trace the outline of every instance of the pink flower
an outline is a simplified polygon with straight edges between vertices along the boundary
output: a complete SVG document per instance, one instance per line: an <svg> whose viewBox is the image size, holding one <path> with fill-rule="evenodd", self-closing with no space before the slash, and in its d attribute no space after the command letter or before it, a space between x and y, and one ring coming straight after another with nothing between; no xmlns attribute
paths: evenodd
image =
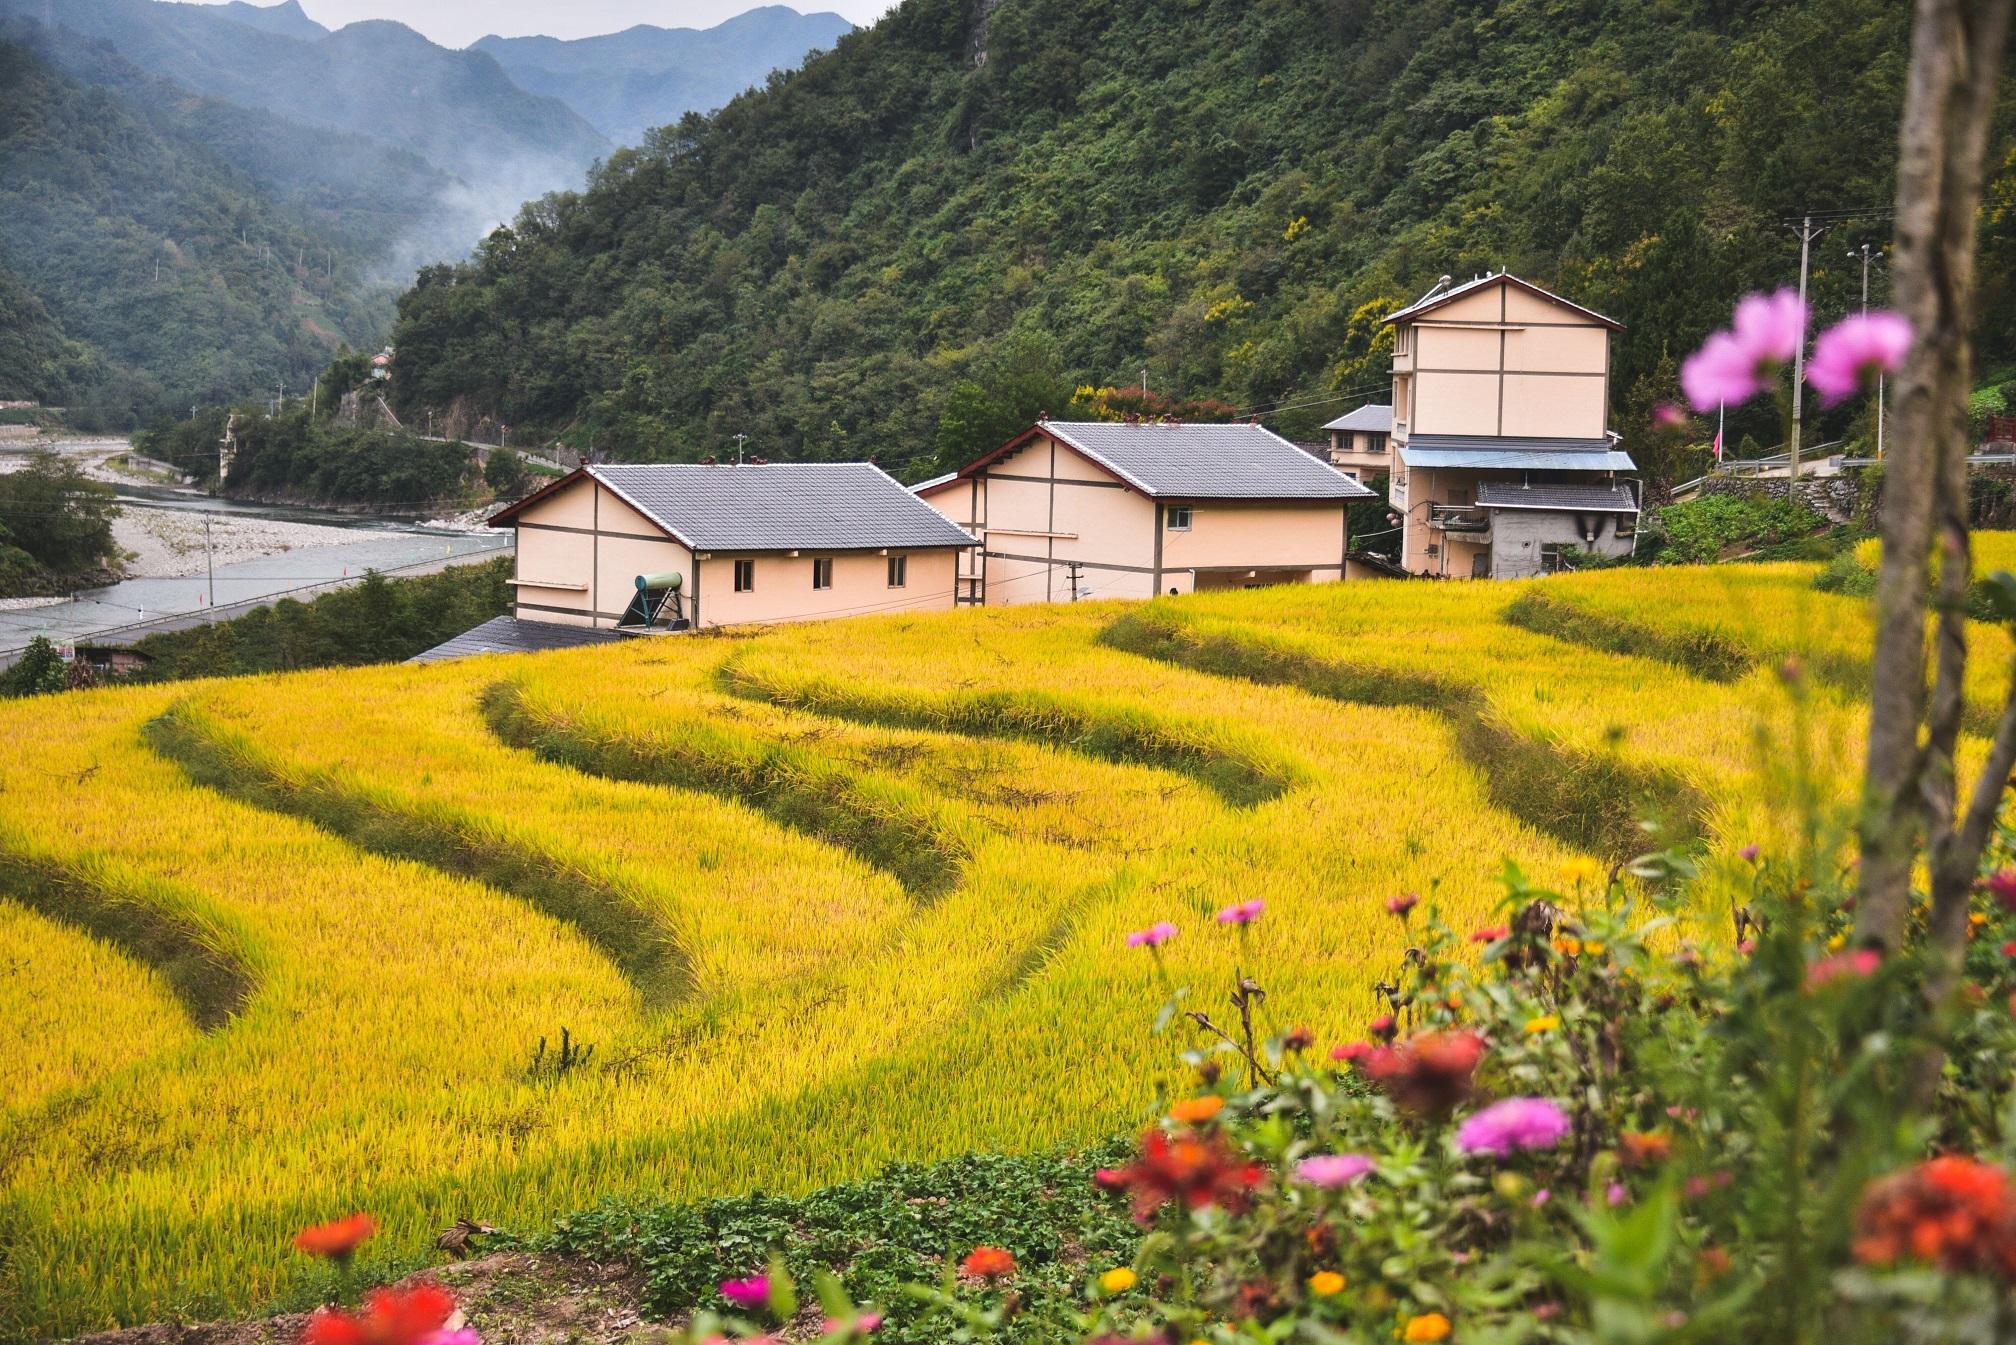
<svg viewBox="0 0 2016 1345"><path fill-rule="evenodd" d="M1529 1202L1532 1208L1539 1209L1545 1206L1551 1199L1551 1191L1547 1188L1541 1188L1534 1193Z"/></svg>
<svg viewBox="0 0 2016 1345"><path fill-rule="evenodd" d="M1737 944L1737 951L1741 954L1746 956L1754 953L1757 943L1755 939L1744 939Z"/></svg>
<svg viewBox="0 0 2016 1345"><path fill-rule="evenodd" d="M1258 918L1265 908L1264 900L1255 898L1228 906L1217 913L1216 920L1222 924L1244 926L1248 925Z"/></svg>
<svg viewBox="0 0 2016 1345"><path fill-rule="evenodd" d="M1652 420L1655 427L1661 429L1674 429L1684 427L1687 423L1688 417L1685 411L1671 402L1661 402L1653 409Z"/></svg>
<svg viewBox="0 0 2016 1345"><path fill-rule="evenodd" d="M830 1335L846 1331L866 1335L877 1331L883 1320L882 1314L874 1312L864 1312L855 1317L851 1322L839 1318L829 1317L824 1319L822 1329L824 1334Z"/></svg>
<svg viewBox="0 0 2016 1345"><path fill-rule="evenodd" d="M1997 902L2007 909L2016 910L2016 869L2003 868L1985 880L1984 886Z"/></svg>
<svg viewBox="0 0 2016 1345"><path fill-rule="evenodd" d="M463 1328L456 1330L436 1330L421 1338L418 1345L481 1345L480 1334L474 1328Z"/></svg>
<svg viewBox="0 0 2016 1345"><path fill-rule="evenodd" d="M1755 862L1761 852L1760 846L1753 843L1742 848L1738 851L1739 857L1748 862Z"/></svg>
<svg viewBox="0 0 2016 1345"><path fill-rule="evenodd" d="M1466 1119L1458 1129L1456 1139L1457 1147L1466 1154L1487 1153L1504 1158L1517 1149L1541 1149L1556 1146L1572 1129L1570 1119L1557 1105L1545 1099L1520 1097L1507 1099L1487 1107Z"/></svg>
<svg viewBox="0 0 2016 1345"><path fill-rule="evenodd" d="M767 1276L755 1276L746 1279L725 1281L719 1285L719 1291L724 1298L741 1307L748 1308L760 1307L768 1303L770 1288Z"/></svg>
<svg viewBox="0 0 2016 1345"><path fill-rule="evenodd" d="M1128 947L1142 947L1155 948L1172 938L1179 932L1172 923L1164 921L1128 935L1126 940Z"/></svg>
<svg viewBox="0 0 2016 1345"><path fill-rule="evenodd" d="M1606 1201L1612 1208L1624 1203L1628 1197L1628 1193L1623 1184L1613 1182L1606 1188Z"/></svg>
<svg viewBox="0 0 2016 1345"><path fill-rule="evenodd" d="M1850 316L1820 335L1815 342L1813 357L1806 370L1807 380L1820 392L1823 406L1833 406L1874 382L1878 374L1896 372L1914 342L1910 322L1900 314L1888 310Z"/></svg>
<svg viewBox="0 0 2016 1345"><path fill-rule="evenodd" d="M1367 1031L1370 1036L1389 1042L1397 1035L1398 1029L1396 1017L1388 1013L1373 1020L1367 1025Z"/></svg>
<svg viewBox="0 0 2016 1345"><path fill-rule="evenodd" d="M1808 966L1807 988L1818 988L1845 977L1863 978L1873 974L1880 966L1882 954L1872 949L1862 949L1834 955L1817 961Z"/></svg>
<svg viewBox="0 0 2016 1345"><path fill-rule="evenodd" d="M1339 1061L1354 1061L1376 1049L1371 1042L1364 1041L1356 1041L1334 1047L1329 1054L1331 1059Z"/></svg>
<svg viewBox="0 0 2016 1345"><path fill-rule="evenodd" d="M1370 1158L1357 1154L1315 1156L1303 1159L1296 1166L1295 1175L1298 1180L1310 1185L1326 1188L1341 1187L1361 1177L1376 1166Z"/></svg>
<svg viewBox="0 0 2016 1345"><path fill-rule="evenodd" d="M1508 926L1501 925L1482 928L1472 932L1469 936L1469 941L1473 943L1483 943L1488 944L1508 937L1510 931Z"/></svg>
<svg viewBox="0 0 2016 1345"><path fill-rule="evenodd" d="M1386 908L1390 914L1405 918L1420 901L1418 894L1409 893L1389 898L1386 903Z"/></svg>
<svg viewBox="0 0 2016 1345"><path fill-rule="evenodd" d="M1734 312L1733 331L1715 332L1683 365L1680 377L1683 390L1695 409L1705 412L1724 404L1737 404L1772 386L1779 367L1793 359L1805 334L1806 315L1805 307L1793 291L1782 289L1771 295L1752 294L1741 301Z"/></svg>

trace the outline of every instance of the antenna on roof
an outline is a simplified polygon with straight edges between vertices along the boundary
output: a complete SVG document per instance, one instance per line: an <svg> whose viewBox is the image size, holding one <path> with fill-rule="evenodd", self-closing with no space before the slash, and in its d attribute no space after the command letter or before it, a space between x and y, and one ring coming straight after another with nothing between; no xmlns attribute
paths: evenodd
<svg viewBox="0 0 2016 1345"><path fill-rule="evenodd" d="M743 453L745 441L749 436L744 433L739 433L733 436L737 444L737 467L743 465Z"/></svg>

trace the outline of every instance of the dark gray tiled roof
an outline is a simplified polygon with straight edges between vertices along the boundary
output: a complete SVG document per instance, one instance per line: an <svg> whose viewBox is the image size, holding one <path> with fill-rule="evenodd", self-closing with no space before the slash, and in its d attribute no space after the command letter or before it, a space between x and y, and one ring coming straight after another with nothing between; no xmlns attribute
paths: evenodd
<svg viewBox="0 0 2016 1345"><path fill-rule="evenodd" d="M1243 424L1172 425L1050 421L1040 427L1148 495L1184 499L1355 499L1372 497L1373 492L1262 426Z"/></svg>
<svg viewBox="0 0 2016 1345"><path fill-rule="evenodd" d="M1399 449L1401 460L1411 467L1436 467L1535 470L1636 471L1635 465L1628 455L1615 449L1612 439L1569 439L1415 434Z"/></svg>
<svg viewBox="0 0 2016 1345"><path fill-rule="evenodd" d="M970 547L976 540L871 463L772 463L737 467L674 464L594 466L587 471L691 548L703 551L828 551Z"/></svg>
<svg viewBox="0 0 2016 1345"><path fill-rule="evenodd" d="M1570 511L1631 513L1638 511L1638 506L1630 490L1621 485L1548 484L1524 486L1517 483L1479 482L1476 489L1476 502L1479 507Z"/></svg>
<svg viewBox="0 0 2016 1345"><path fill-rule="evenodd" d="M1389 404L1383 405L1376 404L1363 406L1323 426L1325 430L1391 433L1393 422L1393 407Z"/></svg>
<svg viewBox="0 0 2016 1345"><path fill-rule="evenodd" d="M520 619L506 615L494 618L442 644L409 659L408 663L427 663L488 653L530 653L608 643L624 638L608 630Z"/></svg>

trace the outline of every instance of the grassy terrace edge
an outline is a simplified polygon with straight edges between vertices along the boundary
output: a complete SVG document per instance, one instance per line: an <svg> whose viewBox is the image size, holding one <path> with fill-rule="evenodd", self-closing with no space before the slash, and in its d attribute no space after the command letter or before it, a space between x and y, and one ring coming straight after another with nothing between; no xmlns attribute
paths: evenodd
<svg viewBox="0 0 2016 1345"><path fill-rule="evenodd" d="M726 694L860 724L1029 741L1116 764L1156 767L1193 778L1234 807L1254 807L1285 795L1307 776L1301 765L1210 723L1164 716L1142 707L1025 690L938 693L896 688L871 688L822 677L779 678L751 671L738 655L724 663L716 678Z"/></svg>
<svg viewBox="0 0 2016 1345"><path fill-rule="evenodd" d="M896 879L913 898L928 902L959 886L972 856L972 846L953 817L905 785L848 769L806 751L699 720L686 723L684 734L630 734L596 726L577 716L534 707L523 683L506 681L489 685L482 697L483 715L499 739L554 764L604 778L711 793L751 806L778 824L844 850Z"/></svg>
<svg viewBox="0 0 2016 1345"><path fill-rule="evenodd" d="M407 860L489 885L574 928L617 967L650 1008L661 1008L690 997L696 988L691 960L676 934L656 914L613 886L598 882L559 859L501 837L471 819L443 809L418 810L387 792L369 789L332 771L299 769L275 759L243 734L220 725L186 699L144 726L146 742L194 782L262 810L301 818L373 854Z"/></svg>
<svg viewBox="0 0 2016 1345"><path fill-rule="evenodd" d="M1700 838L1709 804L1700 790L1671 771L1638 766L1614 754L1584 751L1524 734L1502 722L1481 688L1455 680L1322 658L1254 633L1198 630L1190 621L1152 606L1123 615L1103 629L1098 639L1110 648L1220 677L1294 688L1331 700L1374 707L1426 709L1442 715L1452 727L1460 752L1484 771L1490 801L1521 820L1568 843L1615 861L1644 850L1643 818L1657 819L1671 839L1687 844Z"/></svg>

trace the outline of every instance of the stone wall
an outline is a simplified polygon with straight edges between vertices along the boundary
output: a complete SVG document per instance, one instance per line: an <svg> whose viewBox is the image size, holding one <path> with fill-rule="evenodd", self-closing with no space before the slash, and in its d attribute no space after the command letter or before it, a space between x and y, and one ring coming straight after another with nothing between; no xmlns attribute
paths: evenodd
<svg viewBox="0 0 2016 1345"><path fill-rule="evenodd" d="M1790 494L1798 503L1814 510L1838 525L1854 521L1862 500L1862 488L1858 474L1829 477L1802 478L1795 485L1788 478L1712 477L1702 483L1700 497L1718 495L1783 500Z"/></svg>

